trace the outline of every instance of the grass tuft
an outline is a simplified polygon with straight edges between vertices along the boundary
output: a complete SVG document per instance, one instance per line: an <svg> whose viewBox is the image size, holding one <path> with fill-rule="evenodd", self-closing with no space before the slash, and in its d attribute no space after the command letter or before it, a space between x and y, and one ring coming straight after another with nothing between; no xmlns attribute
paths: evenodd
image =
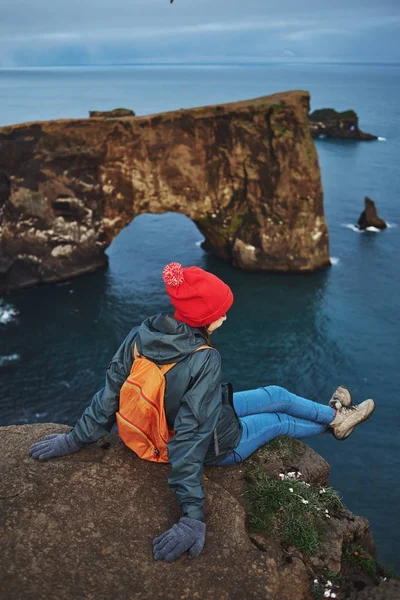
<svg viewBox="0 0 400 600"><path fill-rule="evenodd" d="M313 486L297 479L288 479L280 480L269 478L262 471L258 470L252 473L251 482L248 492L250 503L250 528L254 531L265 534L277 534L281 539L284 546L295 548L305 555L313 555L318 551L324 527L331 515L329 511L342 508L342 504L339 496L336 491L329 487Z"/></svg>
<svg viewBox="0 0 400 600"><path fill-rule="evenodd" d="M282 436L275 438L266 444L261 450L262 456L267 456L272 453L278 454L281 459L284 463L293 459L298 454L299 450L299 446L296 439L286 436Z"/></svg>
<svg viewBox="0 0 400 600"><path fill-rule="evenodd" d="M377 574L377 564L375 559L370 555L366 549L359 545L353 543L346 547L344 551L343 550L342 560L352 567L356 567L361 568L364 572L374 578Z"/></svg>

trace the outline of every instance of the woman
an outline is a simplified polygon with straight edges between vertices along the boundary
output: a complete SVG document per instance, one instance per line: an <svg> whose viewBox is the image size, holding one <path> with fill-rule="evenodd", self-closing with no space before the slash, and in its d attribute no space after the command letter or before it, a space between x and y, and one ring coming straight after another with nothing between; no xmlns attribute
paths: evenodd
<svg viewBox="0 0 400 600"><path fill-rule="evenodd" d="M199 347L209 343L209 336L222 325L233 302L233 293L222 280L198 267L183 268L179 263L171 263L163 269L163 277L168 295L175 310L174 317L162 314L149 318L131 331L113 358L107 370L105 386L97 394L69 434L52 434L32 446L29 452L34 459L45 460L76 452L86 445L94 442L110 431L116 421L121 388L130 373L134 358L134 345L138 352L158 365L177 363L166 375L165 410L168 426L175 431L168 444L168 457L171 467L168 481L181 506L183 515L177 524L153 541L154 558L171 562L187 550L192 558L198 556L203 549L206 527L204 522L202 474L204 465L231 465L242 461L264 444L280 435L302 438L323 433L329 428L337 439L344 439L351 434L355 426L368 418L374 410L374 400L368 400L357 406L352 406L351 394L343 387L338 388L327 406L301 398L278 386L270 386L232 394L231 384L221 384L221 357L213 347L207 347L195 352Z"/></svg>

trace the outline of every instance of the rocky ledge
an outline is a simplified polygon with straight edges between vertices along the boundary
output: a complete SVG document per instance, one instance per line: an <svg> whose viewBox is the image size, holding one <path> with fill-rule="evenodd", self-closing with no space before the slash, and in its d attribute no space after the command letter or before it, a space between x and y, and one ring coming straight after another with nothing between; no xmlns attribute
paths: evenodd
<svg viewBox="0 0 400 600"><path fill-rule="evenodd" d="M342 112L338 112L330 107L313 111L309 116L309 121L311 133L313 138L332 138L349 139L365 141L371 141L379 139L375 136L364 132L359 129L359 120L357 114L353 110L349 110Z"/></svg>
<svg viewBox="0 0 400 600"><path fill-rule="evenodd" d="M70 430L64 425L42 424L0 428L1 502L1 551L0 596L9 600L73 600L80 598L103 600L161 600L190 599L309 600L323 597L329 585L338 600L358 600L399 599L400 584L394 578L385 580L374 559L375 549L367 521L338 506L329 508L329 518L322 518L321 539L313 554L302 552L282 541L280 525L282 512L278 509L270 534L254 527L255 510L248 492L255 479L296 488L325 490L330 468L323 459L302 443L295 440L275 440L242 465L228 468L207 468L205 474L207 537L205 548L199 558L191 561L186 555L171 564L153 561L150 542L179 518L177 504L167 485L168 465L159 465L140 460L112 435L76 454L44 463L32 460L26 453L30 445L50 433ZM281 481L279 474L301 472L302 482ZM307 518L295 523L295 530L307 525Z"/></svg>
<svg viewBox="0 0 400 600"><path fill-rule="evenodd" d="M86 119L31 123L0 128L0 294L38 283L62 280L94 270L106 264L105 250L117 234L140 213L181 212L193 220L205 237L204 248L242 269L278 271L313 271L329 265L329 247L317 153L308 126L309 96L307 92L294 91L247 101L140 117L130 116L112 118L104 114Z"/></svg>

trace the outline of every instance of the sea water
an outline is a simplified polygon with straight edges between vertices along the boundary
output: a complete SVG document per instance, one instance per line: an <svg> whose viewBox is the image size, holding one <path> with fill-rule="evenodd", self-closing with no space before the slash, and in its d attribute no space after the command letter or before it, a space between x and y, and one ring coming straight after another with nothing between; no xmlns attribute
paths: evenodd
<svg viewBox="0 0 400 600"><path fill-rule="evenodd" d="M232 287L236 300L223 327L213 334L213 341L222 353L225 378L231 380L237 390L276 383L308 398L326 403L339 383L349 387L357 403L372 396L377 406L374 416L342 444L327 436L306 440L331 464L331 483L342 495L347 508L370 519L381 561L400 570L399 496L400 492L400 349L399 302L400 210L400 112L400 66L393 65L323 64L271 64L267 65L141 66L0 70L0 126L27 121L87 116L89 110L106 110L123 106L142 114L238 100L294 89L310 90L312 109L332 107L338 110L354 109L359 115L361 128L380 137L377 142L317 141L324 191L325 212L330 236L331 269L311 275L281 275L241 272L207 255L200 246L202 236L192 222L182 214L141 215L119 234L108 250L109 268L66 283L41 286L0 298L0 421L2 425L53 421L73 424L101 385L110 358L131 327L149 315L169 308L160 275L164 263L174 260L212 270ZM355 226L366 194L376 202L379 215L389 223L388 230L360 232Z"/></svg>

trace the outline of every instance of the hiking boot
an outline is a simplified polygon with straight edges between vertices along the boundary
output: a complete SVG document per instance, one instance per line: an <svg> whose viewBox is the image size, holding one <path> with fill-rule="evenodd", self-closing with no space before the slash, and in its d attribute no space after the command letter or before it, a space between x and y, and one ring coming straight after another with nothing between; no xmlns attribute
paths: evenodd
<svg viewBox="0 0 400 600"><path fill-rule="evenodd" d="M339 440L343 440L349 436L357 425L362 422L367 420L371 415L375 408L375 403L373 399L369 399L356 406L343 407L338 410L333 421L329 424L332 429L334 437Z"/></svg>
<svg viewBox="0 0 400 600"><path fill-rule="evenodd" d="M333 408L338 410L343 407L348 407L352 405L352 398L351 394L349 390L343 386L339 386L335 391L332 396L329 402L329 406Z"/></svg>

